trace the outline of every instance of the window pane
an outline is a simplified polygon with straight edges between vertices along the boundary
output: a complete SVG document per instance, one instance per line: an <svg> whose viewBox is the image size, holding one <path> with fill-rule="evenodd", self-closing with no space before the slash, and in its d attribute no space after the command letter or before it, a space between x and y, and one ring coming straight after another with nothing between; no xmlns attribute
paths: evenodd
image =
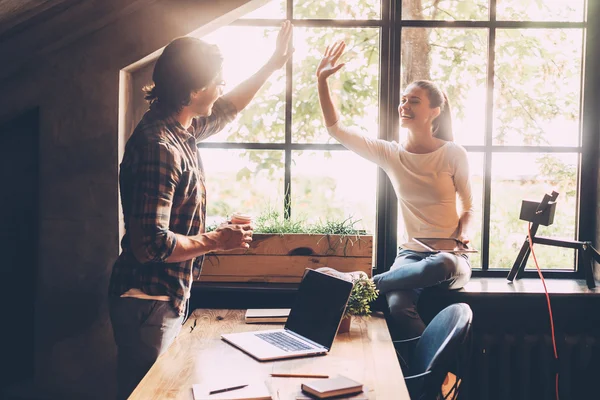
<svg viewBox="0 0 600 400"><path fill-rule="evenodd" d="M549 1L531 0L497 0L497 20L504 20L527 21L584 21L585 0L553 0Z"/></svg>
<svg viewBox="0 0 600 400"><path fill-rule="evenodd" d="M489 12L488 6L489 0L402 0L402 18L406 20L487 20Z"/></svg>
<svg viewBox="0 0 600 400"><path fill-rule="evenodd" d="M381 0L304 0L302 1L294 1L294 18L299 19L381 19Z"/></svg>
<svg viewBox="0 0 600 400"><path fill-rule="evenodd" d="M324 124L318 97L315 73L319 62L327 46L338 40L345 40L347 45L345 53L339 61L347 63L339 72L329 78L330 88L336 104L341 113L341 122L346 125L360 128L366 136L377 137L378 133L379 48L379 29L367 28L358 29L306 28L294 28L294 62L292 128L293 141L301 143L337 143L328 134Z"/></svg>
<svg viewBox="0 0 600 400"><path fill-rule="evenodd" d="M375 231L376 174L377 168L375 164L367 161L349 151L293 151L292 156L292 187L291 191L292 203L292 217L301 219L305 218L310 222L343 221L350 218L349 222L356 221L354 227L371 233Z"/></svg>
<svg viewBox="0 0 600 400"><path fill-rule="evenodd" d="M580 113L582 46L582 37L583 33L581 29L512 29L497 31L496 42L496 58L494 92L494 120L493 143L499 145L559 146L577 146L580 142L579 123Z"/></svg>
<svg viewBox="0 0 600 400"><path fill-rule="evenodd" d="M554 221L551 226L540 226L537 235L571 240L575 239L577 194L577 176L578 154L551 154L547 153L525 154L508 154L494 154L492 160L492 172L490 236L490 268L511 268L526 237L528 223L519 219L522 200L540 201L545 194L555 190L559 193ZM574 269L574 251L557 247L537 245L533 248L541 269ZM536 267L531 256L526 268Z"/></svg>
<svg viewBox="0 0 600 400"><path fill-rule="evenodd" d="M456 142L461 144L478 145L483 144L485 135L486 79L487 81L487 42L488 35L486 29L449 29L407 28L402 30L402 55L401 70L403 90L411 82L424 79L436 82L447 93L452 110L453 128Z"/></svg>
<svg viewBox="0 0 600 400"><path fill-rule="evenodd" d="M286 14L286 0L270 0L263 6L259 8L254 11L247 14L242 17L244 19L281 19L285 18Z"/></svg>
<svg viewBox="0 0 600 400"><path fill-rule="evenodd" d="M236 120L230 124L220 133L208 139L207 142L283 142L285 133L285 75L284 68L273 74L261 89L246 109L241 112ZM219 46L224 57L223 68L223 76L227 84L225 91L227 92L261 68L271 55L275 45L276 38L279 28L250 27L227 26L219 29L202 39Z"/></svg>
<svg viewBox="0 0 600 400"><path fill-rule="evenodd" d="M235 211L249 213L255 217L270 208L283 214L284 151L221 149L209 149L205 148L200 150L202 156L206 177L207 199L207 225L221 222Z"/></svg>

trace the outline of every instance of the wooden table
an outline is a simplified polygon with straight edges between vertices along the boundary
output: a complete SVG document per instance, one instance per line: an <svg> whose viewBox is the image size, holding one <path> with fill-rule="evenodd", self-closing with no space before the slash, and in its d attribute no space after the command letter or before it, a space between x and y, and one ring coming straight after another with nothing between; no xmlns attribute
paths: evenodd
<svg viewBox="0 0 600 400"><path fill-rule="evenodd" d="M294 399L303 381L308 378L287 378L271 377L269 373L318 373L332 376L339 373L363 383L368 389L368 398L382 400L410 400L384 317L379 312L368 318L353 318L350 332L337 335L329 355L265 362L259 362L219 338L222 333L269 329L282 325L272 324L244 324L244 310L212 309L197 309L192 313L175 342L156 362L129 398L141 400L161 399L193 400L192 385L230 377L265 381L275 400Z"/></svg>

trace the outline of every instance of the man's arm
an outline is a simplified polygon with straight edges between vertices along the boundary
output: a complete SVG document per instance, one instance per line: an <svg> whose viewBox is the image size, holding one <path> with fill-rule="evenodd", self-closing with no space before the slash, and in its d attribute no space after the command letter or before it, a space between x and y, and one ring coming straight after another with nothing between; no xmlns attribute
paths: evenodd
<svg viewBox="0 0 600 400"><path fill-rule="evenodd" d="M155 262L178 262L185 261L215 250L227 250L239 248L248 248L252 237L252 228L248 225L231 225L223 226L213 232L191 236L176 234L169 229L172 204L175 191L179 183L181 174L180 165L181 160L178 152L166 143L150 143L140 150L138 164L135 171L135 175L130 217L127 227L132 251L135 257L140 263Z"/></svg>
<svg viewBox="0 0 600 400"><path fill-rule="evenodd" d="M245 249L249 248L249 244L252 240L252 229L251 225L238 225L233 224L229 225L223 225L212 232L191 236L187 236L176 234L177 240L176 244L171 255L167 258L166 262L182 262L202 255L212 251L227 250L231 250L240 248Z"/></svg>
<svg viewBox="0 0 600 400"><path fill-rule="evenodd" d="M282 26L277 38L276 48L273 54L266 64L262 67L253 75L226 94L220 97L214 105L212 113L208 118L195 119L192 123L192 129L194 135L199 142L221 131L230 122L235 118L236 114L247 106L267 80L273 72L283 67L290 57L293 52L288 47L292 31L292 26L289 21L285 21Z"/></svg>
<svg viewBox="0 0 600 400"><path fill-rule="evenodd" d="M259 69L256 73L223 96L223 97L231 102L239 112L246 107L273 72L283 67L291 56L292 52L290 41L292 34L292 26L290 21L285 21L282 25L277 38L275 51L271 57L263 67Z"/></svg>

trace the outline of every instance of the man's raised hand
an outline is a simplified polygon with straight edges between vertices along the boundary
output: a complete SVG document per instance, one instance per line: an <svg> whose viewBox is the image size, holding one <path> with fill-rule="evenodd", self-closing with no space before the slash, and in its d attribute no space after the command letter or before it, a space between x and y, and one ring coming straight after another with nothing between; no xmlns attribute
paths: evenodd
<svg viewBox="0 0 600 400"><path fill-rule="evenodd" d="M293 53L293 49L291 43L292 31L293 26L289 20L283 22L280 30L277 37L275 50L273 54L269 60L268 64L275 70L282 68L289 59Z"/></svg>

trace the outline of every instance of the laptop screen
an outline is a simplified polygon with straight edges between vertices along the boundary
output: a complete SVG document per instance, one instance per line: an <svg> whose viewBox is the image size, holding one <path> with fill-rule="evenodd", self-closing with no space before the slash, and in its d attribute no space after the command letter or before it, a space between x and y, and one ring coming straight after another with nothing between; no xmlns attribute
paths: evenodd
<svg viewBox="0 0 600 400"><path fill-rule="evenodd" d="M285 328L303 336L329 349L334 341L338 326L342 317L353 286L350 282L308 269L307 270L299 287L295 304L291 309Z"/></svg>

